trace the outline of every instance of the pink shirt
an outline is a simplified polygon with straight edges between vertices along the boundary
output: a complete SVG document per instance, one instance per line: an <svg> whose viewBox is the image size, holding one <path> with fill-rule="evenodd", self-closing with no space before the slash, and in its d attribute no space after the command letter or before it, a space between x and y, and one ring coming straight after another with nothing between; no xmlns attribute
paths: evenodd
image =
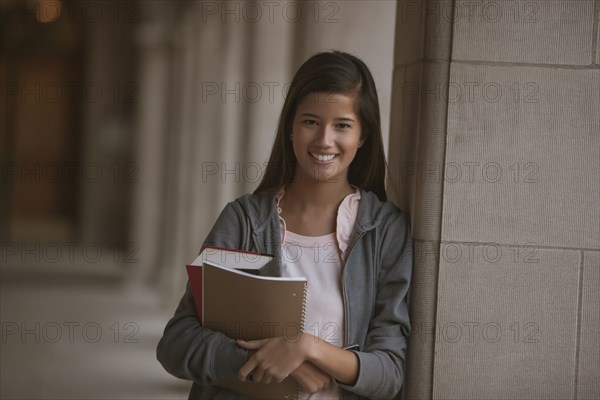
<svg viewBox="0 0 600 400"><path fill-rule="evenodd" d="M360 199L360 191L354 186L354 192L344 198L338 209L336 232L321 236L303 236L287 230L284 219L280 216L282 251L282 267L281 274L285 277L306 277L308 281L308 293L304 331L327 341L339 347L343 347L344 329L344 309L341 276L350 237L357 216ZM304 393L300 399L341 399L341 393L338 385L334 385L328 389L312 395ZM281 213L279 203L285 192L282 186L277 195L278 212Z"/></svg>

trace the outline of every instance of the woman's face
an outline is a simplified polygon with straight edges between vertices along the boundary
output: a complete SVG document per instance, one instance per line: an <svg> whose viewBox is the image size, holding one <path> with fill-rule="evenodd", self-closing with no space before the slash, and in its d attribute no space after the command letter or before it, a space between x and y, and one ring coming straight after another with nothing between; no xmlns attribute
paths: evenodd
<svg viewBox="0 0 600 400"><path fill-rule="evenodd" d="M293 122L293 148L297 163L297 174L301 174L300 179L308 179L319 182L347 182L348 169L360 146L361 128L355 105L356 97L339 94L316 92L305 95L298 105Z"/></svg>

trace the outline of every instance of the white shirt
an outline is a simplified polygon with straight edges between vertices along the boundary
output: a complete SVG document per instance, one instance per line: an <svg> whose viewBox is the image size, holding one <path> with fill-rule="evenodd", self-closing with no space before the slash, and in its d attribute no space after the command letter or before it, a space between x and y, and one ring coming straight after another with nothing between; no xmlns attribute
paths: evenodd
<svg viewBox="0 0 600 400"><path fill-rule="evenodd" d="M282 237L282 264L281 275L285 277L306 277L308 282L308 292L304 331L339 347L343 347L344 333L344 309L341 279L345 253L350 235L355 221L360 197L360 193L356 187L355 192L345 197L338 210L337 227L336 232L317 237L300 235L286 230L285 221L280 217ZM341 390L337 384L333 384L327 389L314 394L302 393L300 398L304 400L341 399ZM277 205L280 214L279 201L284 193L283 187L278 194Z"/></svg>

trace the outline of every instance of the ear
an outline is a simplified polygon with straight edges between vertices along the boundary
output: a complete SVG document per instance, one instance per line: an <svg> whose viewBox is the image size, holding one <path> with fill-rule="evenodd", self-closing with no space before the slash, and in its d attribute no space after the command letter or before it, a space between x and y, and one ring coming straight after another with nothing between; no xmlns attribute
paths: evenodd
<svg viewBox="0 0 600 400"><path fill-rule="evenodd" d="M361 146L362 148L362 146L365 142L365 138L361 138L358 144L359 149Z"/></svg>

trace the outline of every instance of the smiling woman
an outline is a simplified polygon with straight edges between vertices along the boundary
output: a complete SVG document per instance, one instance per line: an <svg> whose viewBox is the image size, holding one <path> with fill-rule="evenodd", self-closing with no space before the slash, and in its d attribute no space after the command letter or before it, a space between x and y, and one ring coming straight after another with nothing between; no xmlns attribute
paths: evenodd
<svg viewBox="0 0 600 400"><path fill-rule="evenodd" d="M322 182L332 183L337 180L347 181L348 169L359 147L362 146L360 122L355 110L355 97L341 94L319 92L304 97L298 106L291 136L295 156L299 166L297 173L297 179L302 180L307 179Z"/></svg>
<svg viewBox="0 0 600 400"><path fill-rule="evenodd" d="M240 380L269 384L292 376L302 389L301 399L390 399L398 393L403 383L406 342L410 327L406 298L412 270L411 238L408 216L387 200L385 189L385 158L383 150L378 101L373 78L363 62L350 54L335 51L316 54L305 62L296 73L281 113L277 133L265 175L255 192L241 197L227 205L203 244L275 255L275 275L285 277L305 276L309 285L303 331L296 338L278 337L254 341L235 340L202 326L198 318L189 285L158 346L158 358L166 369L174 375L195 381L189 398L240 398L236 394L214 385L215 381ZM294 248L295 258L284 257Z"/></svg>

